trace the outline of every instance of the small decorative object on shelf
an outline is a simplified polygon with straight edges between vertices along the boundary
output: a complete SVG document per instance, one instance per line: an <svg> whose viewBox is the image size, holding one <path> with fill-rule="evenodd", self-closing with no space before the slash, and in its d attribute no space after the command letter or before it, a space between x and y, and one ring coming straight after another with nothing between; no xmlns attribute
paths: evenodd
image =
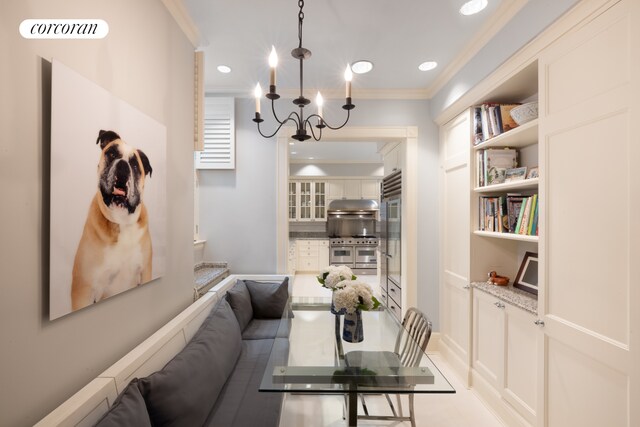
<svg viewBox="0 0 640 427"><path fill-rule="evenodd" d="M517 181L524 180L527 172L527 167L520 167L516 168L511 168L506 170L505 178L504 182L512 182Z"/></svg>
<svg viewBox="0 0 640 427"><path fill-rule="evenodd" d="M537 166L535 167L530 168L527 174L526 179L540 178L539 177L539 169Z"/></svg>
<svg viewBox="0 0 640 427"><path fill-rule="evenodd" d="M538 102L534 101L519 106L514 108L510 112L510 114L513 119L518 125L522 125L531 121L538 118Z"/></svg>
<svg viewBox="0 0 640 427"><path fill-rule="evenodd" d="M538 253L526 252L524 256L515 280L514 283L514 287L533 294L538 295Z"/></svg>
<svg viewBox="0 0 640 427"><path fill-rule="evenodd" d="M488 282L499 286L504 286L508 285L510 279L508 277L504 276L499 276L496 271L491 271L488 275L489 277Z"/></svg>

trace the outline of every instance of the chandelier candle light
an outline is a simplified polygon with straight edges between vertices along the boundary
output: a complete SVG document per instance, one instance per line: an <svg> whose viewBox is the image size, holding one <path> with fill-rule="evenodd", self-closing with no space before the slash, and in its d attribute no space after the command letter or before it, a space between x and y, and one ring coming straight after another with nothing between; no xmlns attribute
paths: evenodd
<svg viewBox="0 0 640 427"><path fill-rule="evenodd" d="M346 85L346 103L341 107L347 111L347 117L342 125L333 127L326 123L323 117L323 99L319 91L316 97L317 114L312 114L305 118L303 108L311 102L303 96L303 61L311 56L311 51L302 46L302 31L304 15L303 9L305 0L299 0L298 29L299 46L291 51L294 58L299 60L300 72L300 96L292 101L299 108L299 112L292 111L286 119L280 120L275 111L275 100L280 98L276 91L276 69L278 62L276 50L273 46L269 57L270 74L269 79L269 90L264 96L271 101L273 116L280 126L270 135L263 134L260 128L260 123L264 121L261 117L260 101L262 96L262 91L259 82L256 86L254 93L256 100L256 109L254 121L257 125L259 133L266 138L272 138L284 124L290 121L296 125L296 131L292 138L299 141L304 141L312 137L318 142L322 136L322 129L326 127L333 130L339 129L345 126L350 117L350 111L356 106L352 104L351 93L351 83L353 76L351 68L348 64L344 74ZM313 118L318 118L315 127L319 129L317 137L314 131L314 125L309 121ZM307 131L308 126L311 136Z"/></svg>

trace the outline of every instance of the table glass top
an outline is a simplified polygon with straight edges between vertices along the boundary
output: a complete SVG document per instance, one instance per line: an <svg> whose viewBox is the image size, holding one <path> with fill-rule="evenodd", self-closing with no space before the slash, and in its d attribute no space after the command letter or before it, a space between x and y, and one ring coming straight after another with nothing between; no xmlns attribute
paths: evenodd
<svg viewBox="0 0 640 427"><path fill-rule="evenodd" d="M397 355L402 350L396 349L396 340L403 327L387 309L362 312L364 339L361 343L349 343L342 339L343 316L332 315L330 311L330 298L293 298L290 302L290 310L285 310L260 387L260 391L286 392L343 393L347 390L398 393L455 393L454 389L427 355L423 353L418 366L402 366Z"/></svg>

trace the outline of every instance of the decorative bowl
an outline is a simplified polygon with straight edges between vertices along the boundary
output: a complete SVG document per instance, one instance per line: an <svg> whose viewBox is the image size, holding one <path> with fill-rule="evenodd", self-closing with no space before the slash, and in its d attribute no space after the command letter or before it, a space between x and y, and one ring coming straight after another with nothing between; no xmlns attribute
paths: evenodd
<svg viewBox="0 0 640 427"><path fill-rule="evenodd" d="M511 116L518 125L522 125L535 119L538 117L538 101L530 102L514 108L509 112Z"/></svg>

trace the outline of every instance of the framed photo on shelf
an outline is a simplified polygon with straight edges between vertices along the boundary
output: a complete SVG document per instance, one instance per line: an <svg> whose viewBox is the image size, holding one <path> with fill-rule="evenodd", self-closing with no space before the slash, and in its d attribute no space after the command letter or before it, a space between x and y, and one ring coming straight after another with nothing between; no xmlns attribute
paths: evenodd
<svg viewBox="0 0 640 427"><path fill-rule="evenodd" d="M517 168L511 168L506 170L504 182L512 182L517 181L524 180L527 173L527 167L519 167Z"/></svg>
<svg viewBox="0 0 640 427"><path fill-rule="evenodd" d="M538 295L538 253L526 252L524 256L515 280L514 283L514 287L533 294Z"/></svg>
<svg viewBox="0 0 640 427"><path fill-rule="evenodd" d="M530 168L527 174L526 179L538 178L539 177L539 173L537 165L536 167L534 167Z"/></svg>

